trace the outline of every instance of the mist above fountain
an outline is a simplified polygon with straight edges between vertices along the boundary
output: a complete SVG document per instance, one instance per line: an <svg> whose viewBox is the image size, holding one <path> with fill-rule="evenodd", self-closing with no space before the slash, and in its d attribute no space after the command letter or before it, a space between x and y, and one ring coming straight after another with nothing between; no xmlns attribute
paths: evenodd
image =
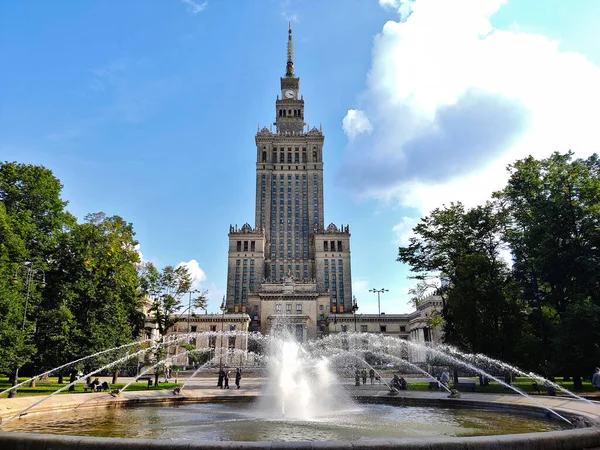
<svg viewBox="0 0 600 450"><path fill-rule="evenodd" d="M306 347L299 344L288 335L277 338L270 339L268 345L268 356L266 360L268 372L268 377L263 389L263 394L258 403L257 409L259 414L267 417L303 420L316 420L322 417L337 414L340 410L348 407L352 402L349 395L341 388L340 375L332 372L329 358L319 352L309 352Z"/></svg>

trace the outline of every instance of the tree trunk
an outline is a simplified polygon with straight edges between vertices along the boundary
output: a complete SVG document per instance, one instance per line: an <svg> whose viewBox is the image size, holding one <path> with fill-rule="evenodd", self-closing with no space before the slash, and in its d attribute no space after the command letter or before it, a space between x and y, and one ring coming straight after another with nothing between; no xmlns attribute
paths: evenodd
<svg viewBox="0 0 600 450"><path fill-rule="evenodd" d="M116 369L113 373L112 378L112 383L110 384L116 384L118 379L118 375L119 371L117 370Z"/></svg>
<svg viewBox="0 0 600 450"><path fill-rule="evenodd" d="M158 368L156 368L155 373L155 378L154 385L157 386L158 386L159 380L159 372Z"/></svg>
<svg viewBox="0 0 600 450"><path fill-rule="evenodd" d="M563 379L564 382L569 382L571 381L571 377L569 376L565 376Z"/></svg>
<svg viewBox="0 0 600 450"><path fill-rule="evenodd" d="M72 370L71 369L69 382L72 383L76 381L77 377L77 371L76 370ZM72 392L75 390L75 385L73 385L69 387L68 390Z"/></svg>
<svg viewBox="0 0 600 450"><path fill-rule="evenodd" d="M582 380L580 376L578 375L574 376L573 375L574 389L574 390L578 391L582 390Z"/></svg>
<svg viewBox="0 0 600 450"><path fill-rule="evenodd" d="M29 384L29 387L35 388L36 384L36 380L35 378L31 380Z"/></svg>
<svg viewBox="0 0 600 450"><path fill-rule="evenodd" d="M63 378L64 378L62 371L60 373L59 371L58 378L58 384L63 384L64 382Z"/></svg>

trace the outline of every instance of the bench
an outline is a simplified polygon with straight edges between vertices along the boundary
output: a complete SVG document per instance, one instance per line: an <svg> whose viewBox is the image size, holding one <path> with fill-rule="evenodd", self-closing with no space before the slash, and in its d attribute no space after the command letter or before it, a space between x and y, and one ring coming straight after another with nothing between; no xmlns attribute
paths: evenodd
<svg viewBox="0 0 600 450"><path fill-rule="evenodd" d="M556 396L556 391L554 387L545 385L541 385L536 382L532 383L532 389L538 393L539 395L541 392L542 387L543 389L547 390L547 395L550 396Z"/></svg>
<svg viewBox="0 0 600 450"><path fill-rule="evenodd" d="M84 392L86 392L89 390L93 391L91 392L96 392L97 386L94 384L90 384L84 383L83 386Z"/></svg>
<svg viewBox="0 0 600 450"><path fill-rule="evenodd" d="M454 389L462 388L466 389L470 389L473 391L475 391L476 385L476 383L472 382L455 382L453 385Z"/></svg>
<svg viewBox="0 0 600 450"><path fill-rule="evenodd" d="M147 386L148 388L152 386L153 384L153 377L149 376L143 376L135 379L137 380L135 381L147 381Z"/></svg>

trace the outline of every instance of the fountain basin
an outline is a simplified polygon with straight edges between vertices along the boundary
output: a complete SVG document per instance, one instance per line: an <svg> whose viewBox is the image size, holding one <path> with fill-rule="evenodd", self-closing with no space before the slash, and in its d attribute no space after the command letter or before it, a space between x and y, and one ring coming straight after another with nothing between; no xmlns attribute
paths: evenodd
<svg viewBox="0 0 600 450"><path fill-rule="evenodd" d="M227 432L213 436L211 440L190 434L186 440L162 436L158 439L116 438L25 433L10 431L0 431L0 448L10 450L66 449L157 448L187 449L202 448L278 448L284 446L288 448L425 448L429 449L446 448L466 449L481 448L511 448L577 449L600 447L600 428L593 426L580 429L472 437L451 437L430 435L417 438L409 433L404 436L395 432L384 436L380 431L366 430L366 435L358 435L353 431L354 425L350 423L332 432L326 424L314 424L309 440L314 440L315 434L324 433L320 441L306 442L301 433L293 441L281 442L287 439L294 439L293 435L283 439L275 434L276 439L268 440L270 429L304 427L303 423L292 427L293 419L268 424L263 431L267 440L256 442L227 440ZM174 422L181 421L181 414L200 415L190 421L191 431L196 420L212 408L211 419L215 424L214 430L228 431L228 421L232 414L247 415L251 424L253 420L251 409L244 413L240 404L254 400L260 393L259 386L249 385L246 389L225 391L210 389L190 389L177 396L165 391L127 392L116 398L106 394L63 395L50 399L53 403L32 411L23 422L32 419L32 423L44 421L44 410L63 411L61 415L84 427L86 422L77 419L77 410L94 417L98 408L114 408L111 413L127 411L130 416L135 409L117 408L144 405L155 409L151 415L146 407L135 413L150 420L160 408L166 418ZM442 393L408 391L391 398L384 389L358 393L359 404L366 404L364 421L375 420L380 423L390 413L389 406L398 407L398 413L422 413L426 409L439 408L440 415L431 414L430 419L443 434L453 427L439 421L457 411L459 417L468 417L467 409L485 420L489 411L500 412L510 418L513 414L543 417L546 411L526 399L512 395L466 394L460 399L449 399ZM570 419L585 420L589 426L600 422L600 408L583 402L554 397L537 397ZM0 400L0 417L9 417L11 411L20 410L26 401L32 401L32 396L21 398ZM349 411L345 416L354 414L358 424L361 420L361 413ZM558 429L563 425L553 418L550 423ZM6 430L15 429L10 424L20 424L18 419L6 425ZM178 412L169 416L168 406L176 406L171 410ZM258 422L254 421L253 431L259 431ZM249 431L242 424L241 432ZM230 424L241 425L234 420ZM375 411L381 414L378 420Z"/></svg>

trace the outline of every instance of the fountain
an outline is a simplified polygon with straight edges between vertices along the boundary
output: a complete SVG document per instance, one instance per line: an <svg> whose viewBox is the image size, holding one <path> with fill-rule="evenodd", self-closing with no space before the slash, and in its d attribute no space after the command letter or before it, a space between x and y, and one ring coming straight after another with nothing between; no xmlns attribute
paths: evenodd
<svg viewBox="0 0 600 450"><path fill-rule="evenodd" d="M223 390L216 388L216 371L222 362L217 354L199 366L173 391L127 391L132 382L190 351L174 355L167 351L167 356L149 365L121 389L108 393L55 395L73 385L129 360L136 360L147 353L169 348L193 338L222 335L225 339L236 332L206 332L185 334L157 343L141 342L106 350L90 357L115 353L114 360L45 397L21 397L0 400L0 449L120 448L124 445L135 448L222 448L234 441L240 447L286 441L286 447L303 448L326 440L328 447L346 448L350 445L372 448L485 448L524 448L534 440L540 448L586 448L600 446L600 408L598 404L565 390L569 398L533 397L497 377L500 372L509 371L542 383L553 385L544 378L482 355L470 355L447 346L430 347L380 335L361 333L344 333L300 344L282 330L271 336L249 333L244 338L260 343L266 353L249 359L254 365L243 365L242 390ZM384 364L392 363L404 376L417 376L438 387L437 379L419 363L411 360L411 355L431 355L445 364L485 376L517 394L464 394L459 400L446 385L439 391L400 391L391 396L388 381L391 374ZM353 373L362 368L372 369L379 379L377 383L355 386ZM81 362L83 358L38 375L36 379ZM240 366L248 355L240 354L235 358ZM192 351L201 354L213 349L198 348Z"/></svg>

